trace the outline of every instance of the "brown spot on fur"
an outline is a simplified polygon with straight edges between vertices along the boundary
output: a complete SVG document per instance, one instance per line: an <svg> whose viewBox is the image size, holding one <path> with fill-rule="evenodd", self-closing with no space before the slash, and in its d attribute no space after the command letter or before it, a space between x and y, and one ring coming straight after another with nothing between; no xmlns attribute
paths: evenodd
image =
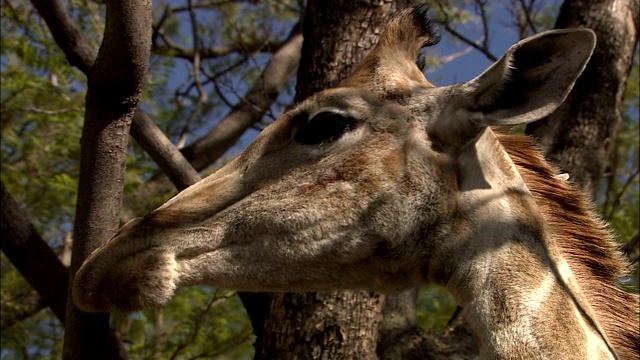
<svg viewBox="0 0 640 360"><path fill-rule="evenodd" d="M304 194L316 192L318 190L324 188L329 185L335 182L342 180L342 177L340 173L335 173L331 175L312 183L304 183L299 185L298 188L299 191Z"/></svg>
<svg viewBox="0 0 640 360"><path fill-rule="evenodd" d="M399 175L403 172L404 166L403 158L400 152L400 150L396 150L391 152L386 156L381 159L385 174L389 174L395 177Z"/></svg>

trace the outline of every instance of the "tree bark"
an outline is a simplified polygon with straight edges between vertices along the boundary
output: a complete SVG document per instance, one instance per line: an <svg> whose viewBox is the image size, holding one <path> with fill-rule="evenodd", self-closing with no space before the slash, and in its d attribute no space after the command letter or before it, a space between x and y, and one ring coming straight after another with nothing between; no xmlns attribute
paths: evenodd
<svg viewBox="0 0 640 360"><path fill-rule="evenodd" d="M265 318L263 335L258 334L258 341L262 348L256 352L256 358L267 359L290 359L299 358L322 359L376 359L376 348L382 316L382 311L385 299L383 295L359 291L355 292L312 293L300 294L271 294L269 310ZM365 1L338 0L332 1L310 0L305 11L303 27L304 40L296 90L296 100L300 101L321 90L335 86L353 71L365 53L377 43L378 37L390 15L399 10L399 2L375 0Z"/></svg>
<svg viewBox="0 0 640 360"><path fill-rule="evenodd" d="M88 72L88 89L84 123L81 141L80 173L72 258L70 269L70 284L76 271L90 253L110 238L118 230L124 180L124 171L130 126L144 83L150 54L151 34L151 1L115 1L107 1L105 34L95 62ZM85 314L75 307L69 289L66 311L67 316L63 355L63 359L116 359L127 358L117 339L109 328L109 314Z"/></svg>
<svg viewBox="0 0 640 360"><path fill-rule="evenodd" d="M415 288L392 294L386 294L386 299L382 315L383 319L381 325L379 338L376 351L377 355L380 359L398 360L403 359L402 355L404 347L408 344L403 338L408 330L416 327L416 306L419 289Z"/></svg>
<svg viewBox="0 0 640 360"><path fill-rule="evenodd" d="M291 294L271 294L271 304L262 336L263 350L258 358L269 359L369 359L375 358L375 351L378 338L378 331L382 317L381 313L384 302L384 296L365 292L350 291L346 292Z"/></svg>
<svg viewBox="0 0 640 360"><path fill-rule="evenodd" d="M597 45L589 63L566 100L555 112L544 119L529 125L526 132L539 138L539 142L548 158L562 169L570 174L570 179L581 187L583 191L595 198L598 191L599 182L609 157L624 112L623 101L634 52L638 39L638 15L639 9L637 0L565 0L561 8L555 28L587 27L595 31L597 36Z"/></svg>

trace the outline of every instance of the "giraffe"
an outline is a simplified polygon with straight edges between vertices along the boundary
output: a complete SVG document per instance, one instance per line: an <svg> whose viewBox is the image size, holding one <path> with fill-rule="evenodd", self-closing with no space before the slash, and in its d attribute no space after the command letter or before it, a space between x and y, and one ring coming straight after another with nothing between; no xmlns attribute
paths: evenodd
<svg viewBox="0 0 640 360"><path fill-rule="evenodd" d="M435 44L439 38L427 16L426 4L402 9L389 22L378 43L349 78L299 104L266 128L247 149L212 175L186 189L149 214L126 223L113 238L89 256L75 276L72 287L73 302L85 312L132 311L165 305L179 287L203 284L243 291L320 291L350 289L393 291L432 282L446 286L464 312L484 359L638 359L640 343L638 297L620 289L617 279L630 268L617 250L610 231L594 214L591 203L568 182L565 175L546 162L529 138L509 134L503 129L547 116L562 103L592 54L596 35L589 29L553 30L520 41L482 74L466 83L437 87L428 82L414 61L423 46Z"/></svg>

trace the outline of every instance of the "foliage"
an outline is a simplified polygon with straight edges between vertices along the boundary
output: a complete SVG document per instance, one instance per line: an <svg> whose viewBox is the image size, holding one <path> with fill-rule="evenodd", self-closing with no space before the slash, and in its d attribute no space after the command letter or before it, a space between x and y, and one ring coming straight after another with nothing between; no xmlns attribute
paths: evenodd
<svg viewBox="0 0 640 360"><path fill-rule="evenodd" d="M85 89L83 76L76 70L69 67L41 20L36 16L33 10L24 5L3 2L2 8L3 30L1 38L2 67L0 73L3 79L1 92L2 136L1 154L3 182L19 203L24 204L31 220L45 236L61 238L60 228L53 232L48 229L72 222L78 173L76 164L79 157L79 139L82 125Z"/></svg>
<svg viewBox="0 0 640 360"><path fill-rule="evenodd" d="M429 285L419 291L417 303L417 325L429 329L440 331L444 330L455 313L457 306L452 296L444 287L435 285Z"/></svg>
<svg viewBox="0 0 640 360"><path fill-rule="evenodd" d="M640 245L637 240L638 232L640 225L640 155L638 139L640 139L640 91L639 86L640 50L636 45L636 51L632 68L627 83L625 98L626 109L616 142L613 148L610 161L598 199L598 210L609 224L629 257L635 261L633 274L624 280L629 285L632 291L637 291L640 284L640 272L638 268L638 260L640 256Z"/></svg>
<svg viewBox="0 0 640 360"><path fill-rule="evenodd" d="M85 82L83 74L69 66L51 37L46 26L31 6L23 2L2 2L0 9L3 30L0 37L0 43L2 87L0 93L2 126L2 142L0 147L1 165L1 178L3 183L41 234L50 241L50 246L56 250L60 248L65 232L71 229L74 215L78 173L79 144L84 108ZM61 352L62 326L48 309L34 314L2 331L1 337L2 347L1 358L58 358ZM3 254L0 260L2 272L2 311L28 311L25 299L33 297L33 291Z"/></svg>
<svg viewBox="0 0 640 360"><path fill-rule="evenodd" d="M112 322L122 340L127 344L127 348L133 359L187 359L204 358L231 359L250 358L253 350L251 344L253 337L251 326L246 320L246 314L238 297L232 292L205 287L191 287L182 290L163 310L152 310L131 314L122 314L113 317Z"/></svg>
<svg viewBox="0 0 640 360"><path fill-rule="evenodd" d="M2 272L2 286L0 290L0 298L2 302L2 312L15 312L28 315L22 322L17 322L6 328L3 322L3 329L0 333L0 359L30 359L35 358L39 359L58 358L62 350L62 327L56 317L47 309L33 313L29 312L30 297L32 292L28 284L2 253L0 257L0 268Z"/></svg>

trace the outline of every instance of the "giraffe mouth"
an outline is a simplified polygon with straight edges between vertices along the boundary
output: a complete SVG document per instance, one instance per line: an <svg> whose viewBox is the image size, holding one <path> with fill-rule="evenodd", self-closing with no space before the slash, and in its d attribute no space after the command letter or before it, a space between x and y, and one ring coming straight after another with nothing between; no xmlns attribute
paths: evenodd
<svg viewBox="0 0 640 360"><path fill-rule="evenodd" d="M193 283L196 276L192 273L189 264L195 259L202 258L202 254L215 253L222 245L224 232L221 226L197 226L185 229L160 227L154 219L133 219L127 224L109 241L91 254L75 275L72 288L73 299L78 308L86 312L134 311L163 306L172 298L179 287Z"/></svg>
<svg viewBox="0 0 640 360"><path fill-rule="evenodd" d="M91 255L75 275L72 290L73 300L77 307L86 312L109 312L115 310L129 312L161 306L170 300L174 294L178 284L178 265L175 255L160 248L137 236L129 237L130 231L124 231L117 235Z"/></svg>

